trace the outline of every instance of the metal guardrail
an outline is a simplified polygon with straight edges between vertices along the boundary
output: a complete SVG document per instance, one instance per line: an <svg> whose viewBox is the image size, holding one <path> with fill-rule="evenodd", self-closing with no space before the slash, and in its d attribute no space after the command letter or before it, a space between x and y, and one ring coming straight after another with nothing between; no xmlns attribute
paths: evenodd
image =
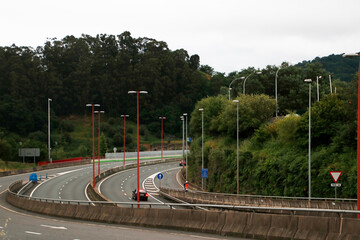
<svg viewBox="0 0 360 240"><path fill-rule="evenodd" d="M116 205L127 205L133 208L138 205L143 206L149 206L149 208L156 206L166 206L173 210L175 206L176 207L210 208L213 209L225 210L252 211L287 211L294 215L296 211L297 212L307 212L328 213L332 213L343 214L360 214L360 211L352 210L326 209L297 208L275 207L267 207L247 206L225 205L203 204L199 204L167 203L163 203L127 202L117 202L95 201L71 200L58 199L31 197L23 195L18 195L9 189L7 193L15 195L17 197L18 197L41 202L47 202L64 204L87 205Z"/></svg>
<svg viewBox="0 0 360 240"><path fill-rule="evenodd" d="M192 190L191 191L197 194L211 195L230 196L242 197L253 198L275 199L296 200L309 200L309 198L307 197L297 197L277 196L271 196L259 195L235 194L223 193L207 192ZM358 200L357 199L337 198L320 198L312 197L311 200L328 201L344 201L342 202L351 201L355 202Z"/></svg>

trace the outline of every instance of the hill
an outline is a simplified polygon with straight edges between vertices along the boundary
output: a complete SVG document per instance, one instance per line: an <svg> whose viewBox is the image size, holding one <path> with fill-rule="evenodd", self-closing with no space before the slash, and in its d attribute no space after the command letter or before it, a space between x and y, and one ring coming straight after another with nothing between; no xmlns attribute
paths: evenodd
<svg viewBox="0 0 360 240"><path fill-rule="evenodd" d="M303 67L308 63L317 63L315 62L321 63L323 68L327 71L332 73L333 74L333 78L340 79L340 80L348 82L352 80L354 75L358 72L359 60L358 58L346 58L342 57L343 54L334 54L324 57L317 57L314 59L310 61L304 61L298 64L295 65Z"/></svg>

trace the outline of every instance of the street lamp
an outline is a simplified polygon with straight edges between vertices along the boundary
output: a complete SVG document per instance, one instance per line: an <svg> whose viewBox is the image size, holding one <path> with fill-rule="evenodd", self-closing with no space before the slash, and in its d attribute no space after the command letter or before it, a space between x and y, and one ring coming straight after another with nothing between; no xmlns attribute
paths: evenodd
<svg viewBox="0 0 360 240"><path fill-rule="evenodd" d="M50 163L51 164L52 164L52 160L50 151L51 151L50 135L50 102L53 100L49 98L48 99L48 155Z"/></svg>
<svg viewBox="0 0 360 240"><path fill-rule="evenodd" d="M357 129L357 210L360 211L360 54L352 53L348 54L344 54L343 57L359 57L359 63L358 82L358 110ZM360 219L360 214L358 214L358 219Z"/></svg>
<svg viewBox="0 0 360 240"><path fill-rule="evenodd" d="M161 119L161 160L163 160L163 120L167 118L162 116L158 118Z"/></svg>
<svg viewBox="0 0 360 240"><path fill-rule="evenodd" d="M184 127L185 121L184 116L180 116L181 122L182 120L182 126L183 124L182 129L182 145L183 159L185 155L184 150ZM184 169L184 165L183 163L183 167Z"/></svg>
<svg viewBox="0 0 360 240"><path fill-rule="evenodd" d="M123 166L125 166L125 151L126 137L125 139L126 133L126 117L129 117L129 115L122 115L120 116L124 118L124 132L123 136L124 134L123 149Z"/></svg>
<svg viewBox="0 0 360 240"><path fill-rule="evenodd" d="M186 162L185 160L186 168L186 181L188 181L188 165L189 167L188 158L188 146L187 141L188 143L187 134L187 115L189 114L185 113L183 114L185 117L185 136L186 134L185 139L185 145L186 153L185 151L186 157Z"/></svg>
<svg viewBox="0 0 360 240"><path fill-rule="evenodd" d="M237 105L237 194L239 194L239 100L233 100Z"/></svg>
<svg viewBox="0 0 360 240"><path fill-rule="evenodd" d="M140 198L139 193L140 188L139 169L139 95L142 94L146 94L149 92L145 91L128 91L128 94L136 94L137 96L137 202L139 203ZM139 208L140 206L138 205L137 207Z"/></svg>
<svg viewBox="0 0 360 240"><path fill-rule="evenodd" d="M201 111L202 119L202 172L204 168L204 118L203 113L204 109L202 108L200 108L199 111ZM204 179L202 175L202 189L204 189Z"/></svg>
<svg viewBox="0 0 360 240"><path fill-rule="evenodd" d="M309 84L309 124L308 149L308 186L309 190L308 191L308 196L310 202L311 198L311 86L312 80L310 79L305 79L304 82Z"/></svg>
<svg viewBox="0 0 360 240"><path fill-rule="evenodd" d="M241 79L245 79L245 77L239 77L241 78L237 78L232 81L229 85L229 89L228 87L229 91L228 89L229 95L229 102L231 100L230 95L231 90L232 88L231 87L232 83L236 81L237 80Z"/></svg>
<svg viewBox="0 0 360 240"><path fill-rule="evenodd" d="M98 175L100 175L100 115L101 113L104 114L104 111L94 111L94 113L98 113Z"/></svg>
<svg viewBox="0 0 360 240"><path fill-rule="evenodd" d="M319 79L323 78L321 77L323 76L317 76L317 81L316 79L317 87L317 100L318 102L320 97L319 96Z"/></svg>
<svg viewBox="0 0 360 240"><path fill-rule="evenodd" d="M87 107L92 107L92 134L93 150L93 188L95 188L95 152L94 147L95 149L94 138L94 107L98 107L101 105L99 104L86 104Z"/></svg>
<svg viewBox="0 0 360 240"><path fill-rule="evenodd" d="M253 72L246 77L243 83L243 94L245 94L245 85L246 81L249 77L255 73L259 75L263 73L259 71L257 72L255 71Z"/></svg>

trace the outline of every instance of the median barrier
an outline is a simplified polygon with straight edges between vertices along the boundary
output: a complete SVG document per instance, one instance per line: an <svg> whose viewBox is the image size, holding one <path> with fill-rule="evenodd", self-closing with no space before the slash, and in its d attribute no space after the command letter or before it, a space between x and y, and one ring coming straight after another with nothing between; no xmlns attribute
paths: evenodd
<svg viewBox="0 0 360 240"><path fill-rule="evenodd" d="M358 219L343 219L342 224L341 232L341 236L340 239L343 240L358 240L360 237L360 229L359 224L360 220Z"/></svg>
<svg viewBox="0 0 360 240"><path fill-rule="evenodd" d="M171 228L174 228L182 230L188 230L186 227L186 225L190 217L189 214L190 213L189 210L181 209L177 210L176 209L176 214L174 217L172 214L172 218L169 219L169 225L173 227Z"/></svg>
<svg viewBox="0 0 360 240"><path fill-rule="evenodd" d="M221 232L222 235L228 235L232 236L243 237L243 233L245 228L247 224L247 220L250 213L242 212L226 212L225 222Z"/></svg>
<svg viewBox="0 0 360 240"><path fill-rule="evenodd" d="M211 233L213 233L220 234L224 225L225 221L226 215L224 212L214 211L208 211L210 212L206 212L206 219L204 224L201 229L202 229L202 232Z"/></svg>
<svg viewBox="0 0 360 240"><path fill-rule="evenodd" d="M295 236L297 229L298 219L296 216L286 215L278 215L275 214L271 215L271 224L269 230L268 229L267 239L272 240L291 239Z"/></svg>
<svg viewBox="0 0 360 240"><path fill-rule="evenodd" d="M266 237L271 226L271 214L269 214L251 213L248 217L247 222L247 224L244 230L244 237L249 238L253 238L257 239L260 238L264 238L265 235Z"/></svg>
<svg viewBox="0 0 360 240"><path fill-rule="evenodd" d="M327 217L304 216L303 216L297 216L298 218L298 224L297 231L294 237L296 239L314 239L319 240L323 239L325 240L328 232L329 232L329 218ZM339 229L339 227L336 228Z"/></svg>

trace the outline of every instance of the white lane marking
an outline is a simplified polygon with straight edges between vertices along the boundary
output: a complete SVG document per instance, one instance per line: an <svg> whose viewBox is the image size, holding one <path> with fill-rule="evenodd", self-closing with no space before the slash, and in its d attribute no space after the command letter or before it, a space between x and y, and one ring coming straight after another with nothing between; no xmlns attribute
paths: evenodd
<svg viewBox="0 0 360 240"><path fill-rule="evenodd" d="M50 180L54 179L59 176L70 173L82 170L87 168L89 167L84 167L86 168L82 168L73 170L60 173L59 173L54 177L46 180L42 182L34 188L30 195L30 197L32 197L34 193L40 186L46 182L50 181Z"/></svg>
<svg viewBox="0 0 360 240"><path fill-rule="evenodd" d="M2 229L4 228L0 226L0 229Z"/></svg>
<svg viewBox="0 0 360 240"><path fill-rule="evenodd" d="M68 229L65 227L59 227L47 225L40 225L40 226L53 229L66 230Z"/></svg>
<svg viewBox="0 0 360 240"><path fill-rule="evenodd" d="M101 195L101 187L103 183L104 182L110 178L122 173L133 170L134 169L126 169L128 170L121 171L114 174L110 175L109 176L105 178L101 181L100 182L98 186L98 190Z"/></svg>
<svg viewBox="0 0 360 240"><path fill-rule="evenodd" d="M145 189L145 182L150 179L151 179L153 185L156 189L157 193L158 192L160 191L155 184L154 180L156 176L160 173L162 172L158 172L156 173L155 173L150 176L143 181L142 184L143 189ZM150 198L151 197L155 200L163 204L165 204L165 203L154 197L152 193L149 193ZM168 169L166 170L168 171L180 168L181 167L174 167L176 168Z"/></svg>
<svg viewBox="0 0 360 240"><path fill-rule="evenodd" d="M88 185L90 185L90 183L88 183L85 188L84 193L85 193L85 197L87 198L89 202L92 201L88 196L87 191L86 191L88 187L92 187ZM90 204L93 206L95 206L95 204L93 203Z"/></svg>
<svg viewBox="0 0 360 240"><path fill-rule="evenodd" d="M42 235L42 233L33 232L29 231L25 231L25 233L36 235Z"/></svg>

